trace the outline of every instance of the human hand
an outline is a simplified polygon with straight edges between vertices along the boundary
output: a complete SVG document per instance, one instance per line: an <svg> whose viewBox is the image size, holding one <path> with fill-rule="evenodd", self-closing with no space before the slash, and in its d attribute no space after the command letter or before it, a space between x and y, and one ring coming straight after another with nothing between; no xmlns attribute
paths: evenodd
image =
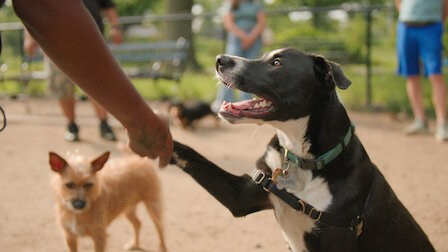
<svg viewBox="0 0 448 252"><path fill-rule="evenodd" d="M121 29L117 26L115 26L111 28L110 33L110 39L112 43L116 46L119 46L122 42L122 34Z"/></svg>
<svg viewBox="0 0 448 252"><path fill-rule="evenodd" d="M255 40L250 36L248 36L244 37L241 41L241 48L244 50L246 50L250 48L253 44Z"/></svg>
<svg viewBox="0 0 448 252"><path fill-rule="evenodd" d="M38 46L37 44L31 36L25 36L24 41L24 50L26 54L32 58L36 56L38 48Z"/></svg>
<svg viewBox="0 0 448 252"><path fill-rule="evenodd" d="M147 156L152 159L159 157L159 167L164 167L169 164L169 163L173 149L173 144L172 137L170 133L167 121L154 114L152 116L139 119L139 121L130 126L126 127L129 141L128 145L133 151L141 156Z"/></svg>

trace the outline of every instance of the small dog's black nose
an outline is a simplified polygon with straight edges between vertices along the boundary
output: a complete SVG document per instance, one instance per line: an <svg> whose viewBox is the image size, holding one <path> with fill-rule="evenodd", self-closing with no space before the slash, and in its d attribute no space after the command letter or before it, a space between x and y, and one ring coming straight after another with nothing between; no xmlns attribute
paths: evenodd
<svg viewBox="0 0 448 252"><path fill-rule="evenodd" d="M218 55L216 58L216 69L220 69L218 68L229 65L232 61L231 58L225 55Z"/></svg>
<svg viewBox="0 0 448 252"><path fill-rule="evenodd" d="M75 209L82 209L86 206L86 202L83 200L76 199L72 201L72 204Z"/></svg>

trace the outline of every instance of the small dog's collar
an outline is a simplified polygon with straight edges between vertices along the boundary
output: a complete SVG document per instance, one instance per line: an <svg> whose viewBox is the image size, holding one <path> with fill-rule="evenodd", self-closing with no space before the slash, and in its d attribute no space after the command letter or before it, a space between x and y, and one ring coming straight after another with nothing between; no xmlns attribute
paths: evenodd
<svg viewBox="0 0 448 252"><path fill-rule="evenodd" d="M287 159L282 161L285 162L289 161L292 162L302 169L308 169L310 170L315 169L319 170L323 169L326 165L335 159L344 149L348 144L354 134L355 128L355 124L352 122L342 142L338 143L335 147L315 159L303 159L290 152L286 148L281 147L282 156Z"/></svg>

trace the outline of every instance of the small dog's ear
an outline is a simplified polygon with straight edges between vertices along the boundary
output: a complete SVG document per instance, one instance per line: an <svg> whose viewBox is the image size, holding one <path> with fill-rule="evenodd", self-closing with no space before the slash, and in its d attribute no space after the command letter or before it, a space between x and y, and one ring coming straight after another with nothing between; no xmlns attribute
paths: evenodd
<svg viewBox="0 0 448 252"><path fill-rule="evenodd" d="M341 89L347 89L351 85L351 81L347 78L340 67L340 65L334 62L327 60L321 56L315 56L314 69L319 79L327 85L331 87L336 86Z"/></svg>
<svg viewBox="0 0 448 252"><path fill-rule="evenodd" d="M94 172L96 172L103 168L104 164L106 163L109 157L110 153L111 152L107 151L97 158L95 160L91 161L91 166Z"/></svg>
<svg viewBox="0 0 448 252"><path fill-rule="evenodd" d="M59 173L63 171L66 167L67 166L67 162L61 157L55 153L53 152L49 152L49 162L52 170Z"/></svg>

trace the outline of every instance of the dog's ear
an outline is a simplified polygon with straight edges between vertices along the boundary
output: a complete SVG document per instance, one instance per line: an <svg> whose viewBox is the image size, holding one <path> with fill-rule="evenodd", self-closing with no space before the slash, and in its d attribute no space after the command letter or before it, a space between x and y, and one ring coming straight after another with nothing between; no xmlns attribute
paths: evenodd
<svg viewBox="0 0 448 252"><path fill-rule="evenodd" d="M53 152L49 152L49 163L51 167L52 170L59 173L63 171L67 166L67 162L61 157L57 154Z"/></svg>
<svg viewBox="0 0 448 252"><path fill-rule="evenodd" d="M107 151L97 158L95 160L91 161L91 166L93 171L96 172L103 168L104 165L107 161L109 157L110 153L111 152Z"/></svg>
<svg viewBox="0 0 448 252"><path fill-rule="evenodd" d="M351 85L351 81L347 78L340 67L340 65L334 62L327 60L321 56L315 56L314 65L314 70L318 77L320 81L327 85L327 86L332 87L336 86L341 89L347 89Z"/></svg>

